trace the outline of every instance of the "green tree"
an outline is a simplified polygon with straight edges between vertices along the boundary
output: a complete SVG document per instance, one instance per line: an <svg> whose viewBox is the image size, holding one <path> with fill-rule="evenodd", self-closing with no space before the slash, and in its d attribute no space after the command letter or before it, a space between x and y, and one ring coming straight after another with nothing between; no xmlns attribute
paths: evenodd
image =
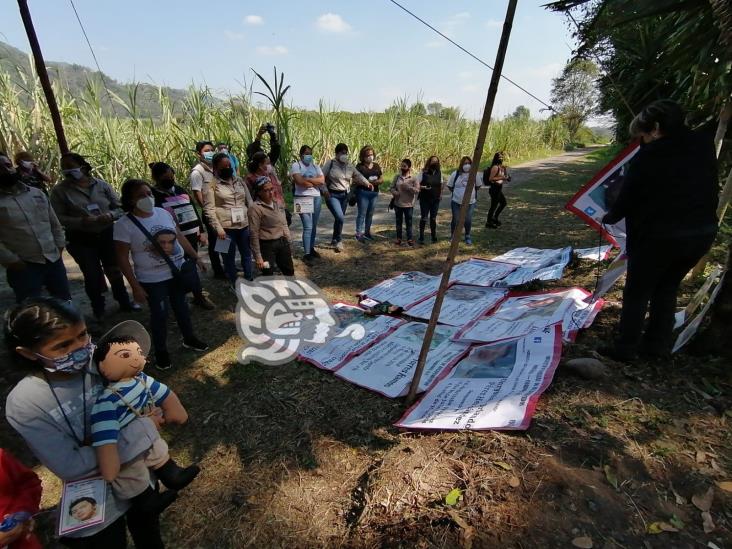
<svg viewBox="0 0 732 549"><path fill-rule="evenodd" d="M527 107L523 105L518 105L510 117L519 120L530 120L530 111Z"/></svg>
<svg viewBox="0 0 732 549"><path fill-rule="evenodd" d="M416 102L410 107L410 111L411 113L419 116L423 116L427 114L427 110L425 106L422 102Z"/></svg>
<svg viewBox="0 0 732 549"><path fill-rule="evenodd" d="M599 76L599 71L597 65L591 61L580 58L576 58L569 61L565 66L560 76L552 81L551 100L560 116L567 127L571 140L575 139L578 131L591 115L599 114L599 94L597 86L597 80Z"/></svg>
<svg viewBox="0 0 732 549"><path fill-rule="evenodd" d="M444 107L440 102L432 102L427 104L426 108L429 115L434 116L440 116L441 113Z"/></svg>

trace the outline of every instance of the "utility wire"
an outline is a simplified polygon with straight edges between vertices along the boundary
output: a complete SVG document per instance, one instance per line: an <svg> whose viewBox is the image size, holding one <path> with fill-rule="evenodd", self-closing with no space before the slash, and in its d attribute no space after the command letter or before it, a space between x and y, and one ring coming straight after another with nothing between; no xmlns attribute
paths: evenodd
<svg viewBox="0 0 732 549"><path fill-rule="evenodd" d="M69 0L86 42L90 51L99 74L108 99L113 112L114 112L114 102L105 80L104 75L92 46L80 17L73 0Z"/></svg>
<svg viewBox="0 0 732 549"><path fill-rule="evenodd" d="M462 51L489 69L493 71L494 68L458 43L418 16L395 0L388 0L392 3L445 39L454 45ZM543 105L549 110L555 112L554 108L538 97L530 92L520 85L501 73L500 77L504 79L534 99Z"/></svg>

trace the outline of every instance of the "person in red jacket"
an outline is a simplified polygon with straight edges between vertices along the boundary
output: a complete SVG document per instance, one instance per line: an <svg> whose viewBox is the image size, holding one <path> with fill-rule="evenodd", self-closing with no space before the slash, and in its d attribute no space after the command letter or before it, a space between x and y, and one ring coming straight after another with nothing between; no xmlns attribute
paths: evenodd
<svg viewBox="0 0 732 549"><path fill-rule="evenodd" d="M42 490L40 478L30 469L22 464L7 451L0 449L0 516L3 520L17 513L28 513L32 516L38 512ZM32 532L33 522L31 517L27 521L21 522L8 531L0 531L0 548L21 549L41 549L42 546L37 538Z"/></svg>

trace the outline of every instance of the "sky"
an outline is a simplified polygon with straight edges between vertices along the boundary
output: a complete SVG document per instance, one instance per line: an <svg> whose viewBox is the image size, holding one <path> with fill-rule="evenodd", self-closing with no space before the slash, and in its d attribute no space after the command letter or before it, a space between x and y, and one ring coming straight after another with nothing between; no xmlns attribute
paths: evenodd
<svg viewBox="0 0 732 549"><path fill-rule="evenodd" d="M285 74L285 83L290 84L289 101L297 107L316 108L320 99L335 108L354 111L382 110L399 98L458 107L469 118L480 118L492 72L386 0L368 2L220 0L216 2L195 2L188 0L73 0L104 73L121 82L141 81L183 89L192 83L205 84L221 97L242 92L242 82L252 82L252 69L271 77L274 66ZM503 73L548 103L552 78L558 76L572 52L572 36L564 18L541 7L546 1L522 0L518 6ZM493 67L508 0L400 0L401 3ZM28 0L45 59L94 67L94 62L68 0ZM26 52L29 47L15 1L0 2L0 39ZM538 111L544 106L502 79L494 109L494 118L510 114L519 105L526 105L535 117L547 115Z"/></svg>

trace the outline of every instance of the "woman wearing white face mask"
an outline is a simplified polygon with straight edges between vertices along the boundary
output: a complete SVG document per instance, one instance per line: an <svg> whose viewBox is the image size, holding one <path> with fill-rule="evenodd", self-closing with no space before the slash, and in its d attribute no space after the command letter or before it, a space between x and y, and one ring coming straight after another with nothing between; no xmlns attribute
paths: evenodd
<svg viewBox="0 0 732 549"><path fill-rule="evenodd" d="M141 307L131 301L128 294L113 251L112 224L123 215L118 195L107 182L89 175L91 167L81 154L67 153L61 157L61 168L65 178L53 187L50 194L50 202L59 220L64 227L68 244L67 249L78 265L84 277L85 291L90 300L94 316L101 320L105 313L105 294L107 290L105 276L109 281L113 296L118 303L121 311L138 311Z"/></svg>
<svg viewBox="0 0 732 549"><path fill-rule="evenodd" d="M467 185L469 173L472 165L472 159L467 156L463 156L460 161L458 169L449 176L447 186L452 194L451 207L452 211L451 230L451 238L456 227L460 209ZM475 208L477 200L477 189L483 186L483 178L480 172L476 174L475 185L471 196L468 210L465 217L464 226L465 234L464 236L466 245L472 245L471 231L472 223L472 218Z"/></svg>
<svg viewBox="0 0 732 549"><path fill-rule="evenodd" d="M208 350L208 345L195 337L185 296L186 292L174 275L172 265L178 270L183 264L184 254L198 262L201 269L206 269L188 240L180 231L171 214L164 209L155 207L151 189L147 182L137 179L128 179L122 186L122 207L128 214L117 221L114 226L115 249L120 267L132 288L135 300L147 300L150 310L150 328L158 369L168 369L171 365L167 344L167 320L168 302L172 308L183 339L183 347L197 351Z"/></svg>
<svg viewBox="0 0 732 549"><path fill-rule="evenodd" d="M26 151L20 151L14 155L14 162L21 178L26 185L37 188L48 195L48 187L51 182L51 178L39 169L31 153Z"/></svg>

